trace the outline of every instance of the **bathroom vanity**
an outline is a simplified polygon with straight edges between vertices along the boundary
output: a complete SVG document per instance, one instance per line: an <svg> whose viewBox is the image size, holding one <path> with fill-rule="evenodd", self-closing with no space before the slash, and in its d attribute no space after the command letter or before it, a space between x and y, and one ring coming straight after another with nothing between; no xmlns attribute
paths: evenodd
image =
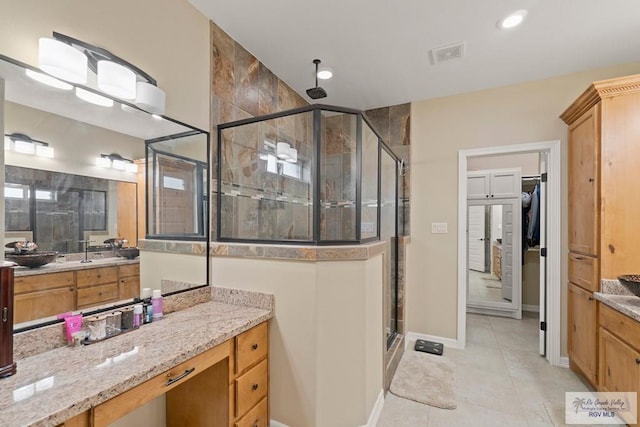
<svg viewBox="0 0 640 427"><path fill-rule="evenodd" d="M272 316L272 310L262 309L211 301L168 315L164 319L99 343L75 348L63 347L19 360L17 374L2 381L0 392L0 426L11 426L106 426L160 395L166 395L166 426L269 426L268 395L268 321Z"/></svg>
<svg viewBox="0 0 640 427"><path fill-rule="evenodd" d="M75 262L53 263L34 269L19 266L15 270L15 296L14 323L20 323L57 315L65 312L84 309L98 305L129 299L139 295L140 285L139 261L120 258L108 258L88 263Z"/></svg>

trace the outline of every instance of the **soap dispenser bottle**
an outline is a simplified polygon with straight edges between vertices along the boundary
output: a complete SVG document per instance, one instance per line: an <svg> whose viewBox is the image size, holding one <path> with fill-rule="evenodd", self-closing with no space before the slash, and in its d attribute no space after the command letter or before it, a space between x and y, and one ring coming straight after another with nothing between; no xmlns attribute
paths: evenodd
<svg viewBox="0 0 640 427"><path fill-rule="evenodd" d="M153 320L160 320L163 316L163 299L160 290L153 290L151 302L152 302L153 316Z"/></svg>

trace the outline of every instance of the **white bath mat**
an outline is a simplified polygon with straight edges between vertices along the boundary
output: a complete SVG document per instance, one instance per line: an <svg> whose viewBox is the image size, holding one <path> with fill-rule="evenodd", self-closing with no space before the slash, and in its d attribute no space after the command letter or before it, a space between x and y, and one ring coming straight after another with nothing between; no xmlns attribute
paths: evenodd
<svg viewBox="0 0 640 427"><path fill-rule="evenodd" d="M391 383L390 390L395 395L431 406L446 409L455 409L457 405L455 390L455 363L444 357L414 351L412 347L404 353Z"/></svg>

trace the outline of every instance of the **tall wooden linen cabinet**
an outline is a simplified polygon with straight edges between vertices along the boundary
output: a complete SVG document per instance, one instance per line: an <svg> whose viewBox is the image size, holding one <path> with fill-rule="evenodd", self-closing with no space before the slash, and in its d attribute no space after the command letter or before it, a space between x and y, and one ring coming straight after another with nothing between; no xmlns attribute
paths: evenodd
<svg viewBox="0 0 640 427"><path fill-rule="evenodd" d="M568 324L568 351L571 368L583 374L592 385L598 386L598 307L592 293L599 291L601 279L615 279L622 274L640 273L640 178L640 74L619 78L595 82L559 117L568 125L569 157L569 185Z"/></svg>

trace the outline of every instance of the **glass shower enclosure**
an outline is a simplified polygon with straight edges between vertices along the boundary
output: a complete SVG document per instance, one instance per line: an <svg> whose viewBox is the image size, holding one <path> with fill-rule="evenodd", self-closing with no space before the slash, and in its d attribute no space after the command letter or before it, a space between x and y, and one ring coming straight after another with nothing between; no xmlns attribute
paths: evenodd
<svg viewBox="0 0 640 427"><path fill-rule="evenodd" d="M388 147L361 111L317 104L297 109L218 125L215 185L217 208L213 220L216 240L223 242L316 245L356 245L380 240L386 242L384 294L385 302L384 317L388 346L398 332L397 311L398 213L400 181L400 161Z"/></svg>

